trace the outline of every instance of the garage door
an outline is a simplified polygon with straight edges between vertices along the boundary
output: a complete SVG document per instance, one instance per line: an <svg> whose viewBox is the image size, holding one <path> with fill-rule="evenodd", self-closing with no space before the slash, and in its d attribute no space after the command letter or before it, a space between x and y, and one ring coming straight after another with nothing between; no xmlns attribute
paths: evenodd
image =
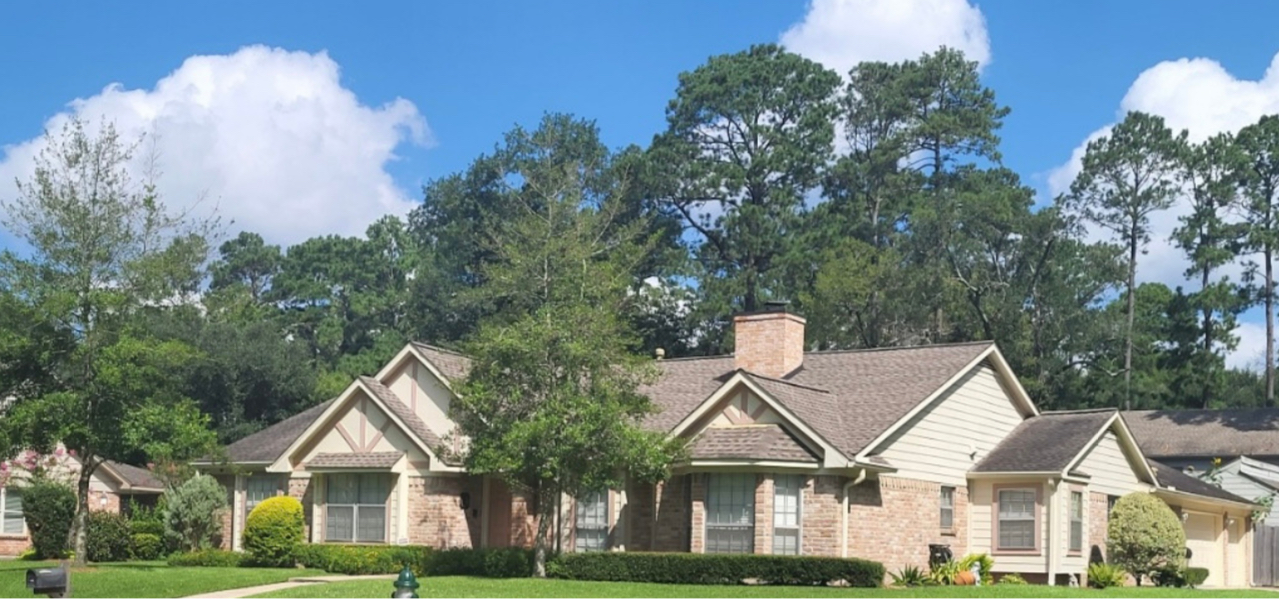
<svg viewBox="0 0 1279 599"><path fill-rule="evenodd" d="M1223 561L1224 554L1219 533L1221 529L1219 516L1195 513L1189 513L1185 523L1185 528L1188 548L1192 551L1190 566L1209 569L1209 576L1204 586L1221 586L1223 582Z"/></svg>

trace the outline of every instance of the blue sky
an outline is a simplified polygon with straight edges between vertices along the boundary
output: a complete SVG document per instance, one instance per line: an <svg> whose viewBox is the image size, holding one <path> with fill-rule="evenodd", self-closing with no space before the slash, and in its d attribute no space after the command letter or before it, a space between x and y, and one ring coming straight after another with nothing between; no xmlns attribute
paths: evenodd
<svg viewBox="0 0 1279 599"><path fill-rule="evenodd" d="M659 129L679 72L695 68L710 55L738 51L754 43L784 41L792 48L842 71L860 58L901 59L949 43L983 60L983 79L1012 110L1002 134L1004 161L1046 198L1070 181L1072 152L1126 109L1151 110L1199 136L1241 126L1279 108L1279 72L1265 76L1279 49L1279 3L1258 1L1223 4L1184 1L1056 2L933 0L557 1L530 2L264 3L24 3L7 6L0 24L0 194L12 193L11 180L28 171L40 132L71 113L114 120L127 131L151 133L165 173L161 188L174 203L201 196L238 224L284 244L321 233L355 234L383 212L403 212L419 201L422 182L465 167L515 123L534 124L544 111L564 111L597 120L608 145L645 144ZM1170 249L1154 244L1142 278L1175 282L1183 265Z"/></svg>

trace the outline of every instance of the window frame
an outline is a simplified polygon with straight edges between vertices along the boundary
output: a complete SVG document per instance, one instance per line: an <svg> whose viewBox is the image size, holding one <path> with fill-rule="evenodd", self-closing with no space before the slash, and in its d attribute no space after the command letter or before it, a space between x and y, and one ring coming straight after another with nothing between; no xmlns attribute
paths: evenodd
<svg viewBox="0 0 1279 599"><path fill-rule="evenodd" d="M245 494L245 512L246 518L256 505L269 498L281 495L281 477L277 475L263 474L255 474L245 478L244 490ZM251 488L254 480L259 481L269 481L272 485L273 494L262 498L255 502L252 498L253 492Z"/></svg>
<svg viewBox="0 0 1279 599"><path fill-rule="evenodd" d="M1086 508L1085 495L1083 489L1078 487L1070 487L1068 498L1069 503L1068 512L1068 555L1075 556L1082 555L1083 548L1086 544L1085 512Z"/></svg>
<svg viewBox="0 0 1279 599"><path fill-rule="evenodd" d="M374 472L337 472L326 475L324 483L324 543L335 543L381 545L389 544L390 532L390 521L389 504L394 485L390 482L390 473ZM362 540L358 538L360 530L359 520L361 506L371 509L381 509L383 523L380 540ZM339 476L351 476L356 478L355 503L337 503L328 501L332 488L333 478ZM351 508L351 537L347 539L330 538L331 507L343 508ZM363 482L374 477L383 477L387 482L386 489L386 497L381 504L359 502L359 497Z"/></svg>
<svg viewBox="0 0 1279 599"><path fill-rule="evenodd" d="M574 498L573 547L573 552L602 552L611 550L610 533L612 512L611 491L606 489L588 494L581 499ZM602 525L583 526L583 507L588 506L598 509L602 503L603 517ZM599 547L583 547L581 541L584 537L580 534L583 529L599 534L600 542ZM599 501L587 501L596 497Z"/></svg>
<svg viewBox="0 0 1279 599"><path fill-rule="evenodd" d="M955 534L955 486L940 486L939 497L939 528L943 534ZM947 515L949 515L949 523L947 523Z"/></svg>
<svg viewBox="0 0 1279 599"><path fill-rule="evenodd" d="M17 489L19 497L23 492L12 485L6 485L0 488L0 537L10 538L21 537L29 537L29 532L26 525L24 514L21 510L18 514L20 525L20 532L4 532L4 525L8 517L10 491Z"/></svg>
<svg viewBox="0 0 1279 599"><path fill-rule="evenodd" d="M1008 485L995 485L992 489L992 555L1040 555L1042 551L1041 519L1042 515L1042 485L1010 484ZM1017 492L1030 493L1032 497L1032 535L1033 543L1031 547L1017 547L1007 548L1001 546L1000 537L1000 522L1001 495L1004 492ZM1024 518L1017 521L1026 521Z"/></svg>
<svg viewBox="0 0 1279 599"><path fill-rule="evenodd" d="M807 485L807 477L801 474L774 475L773 484L773 526L772 553L776 555L803 555L803 520L804 516L803 503L803 493ZM778 501L788 497L779 493L779 489L794 489L795 508L793 514L795 518L795 526L778 525L779 516L790 516L790 510L779 510ZM794 553L784 551L778 552L778 530L788 531L794 531L795 546Z"/></svg>
<svg viewBox="0 0 1279 599"><path fill-rule="evenodd" d="M707 476L705 486L705 514L703 530L703 553L732 554L753 554L755 549L754 538L757 523L755 516L755 492L758 485L758 476L753 473L712 473ZM736 511L747 517L749 522L743 521L723 523L713 521L718 509L725 506L729 512ZM731 545L737 542L733 537L743 537L742 551L732 551ZM714 494L726 491L730 494L728 501L721 501ZM715 540L713 549L712 532L724 535L729 538ZM739 504L732 503L739 496L746 502ZM723 550L719 547L728 544L730 550ZM738 484L730 484L726 481L731 481Z"/></svg>

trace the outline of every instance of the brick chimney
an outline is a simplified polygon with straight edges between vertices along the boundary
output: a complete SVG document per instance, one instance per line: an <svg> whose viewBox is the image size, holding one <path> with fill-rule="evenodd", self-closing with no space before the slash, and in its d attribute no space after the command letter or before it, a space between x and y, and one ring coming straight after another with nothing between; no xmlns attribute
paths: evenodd
<svg viewBox="0 0 1279 599"><path fill-rule="evenodd" d="M768 377L780 378L800 367L803 363L805 319L787 311L788 302L768 302L764 311L738 315L734 317L735 355L735 367Z"/></svg>

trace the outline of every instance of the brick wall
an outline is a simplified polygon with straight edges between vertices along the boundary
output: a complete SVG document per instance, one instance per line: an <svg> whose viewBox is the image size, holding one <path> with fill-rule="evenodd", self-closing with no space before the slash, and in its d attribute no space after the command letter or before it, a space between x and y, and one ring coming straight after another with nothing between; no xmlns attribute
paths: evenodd
<svg viewBox="0 0 1279 599"><path fill-rule="evenodd" d="M620 516L625 522L623 528L627 550L632 551L650 551L652 547L654 527L654 516L657 490L654 485L648 484L631 483L628 487L628 502Z"/></svg>
<svg viewBox="0 0 1279 599"><path fill-rule="evenodd" d="M754 550L755 554L772 554L772 534L774 522L773 516L774 508L774 480L771 474L759 474L756 480L755 506Z"/></svg>
<svg viewBox="0 0 1279 599"><path fill-rule="evenodd" d="M691 477L696 475L681 475L673 477L657 486L656 494L655 515L650 524L652 544L648 550L679 552L689 551L691 540L690 522L691 518Z"/></svg>
<svg viewBox="0 0 1279 599"><path fill-rule="evenodd" d="M442 548L461 547L465 548L478 547L480 540L479 507L482 503L482 479L475 477L410 477L408 492L408 536L410 543ZM470 505L465 511L461 506L461 494L470 493Z"/></svg>
<svg viewBox="0 0 1279 599"><path fill-rule="evenodd" d="M313 518L314 503L310 478L289 478L287 485L287 492L289 496L299 500L302 504L304 509L304 538L313 540L311 534L311 526Z"/></svg>
<svg viewBox="0 0 1279 599"><path fill-rule="evenodd" d="M108 491L90 491L89 496L89 507L90 511L105 511L113 513L120 513L120 496L115 493Z"/></svg>
<svg viewBox="0 0 1279 599"><path fill-rule="evenodd" d="M25 536L10 535L6 535L0 538L0 555L5 556L17 556L31 547L31 543L29 538Z"/></svg>
<svg viewBox="0 0 1279 599"><path fill-rule="evenodd" d="M734 317L735 345L734 354L736 367L765 376L780 377L798 368L803 362L805 320L799 316L782 312L740 315Z"/></svg>
<svg viewBox="0 0 1279 599"><path fill-rule="evenodd" d="M860 557L882 562L890 572L909 565L927 568L929 544L948 544L956 558L965 555L967 548L968 505L967 488L955 488L955 508L953 534L944 534L939 525L940 484L923 481L885 476L854 486L850 492L850 508L848 537L850 557Z"/></svg>
<svg viewBox="0 0 1279 599"><path fill-rule="evenodd" d="M802 546L801 551L805 555L840 557L840 531L842 503L842 487L847 478L834 476L808 477L802 496Z"/></svg>
<svg viewBox="0 0 1279 599"><path fill-rule="evenodd" d="M1088 548L1089 552L1085 557L1091 559L1091 547L1096 545L1105 556L1105 541L1108 535L1108 496L1102 493L1090 492L1088 508Z"/></svg>
<svg viewBox="0 0 1279 599"><path fill-rule="evenodd" d="M706 515L705 508L707 475L700 473L689 475L691 490L690 504L691 516L689 520L690 533L689 550L694 553L703 553L705 549L705 525Z"/></svg>
<svg viewBox="0 0 1279 599"><path fill-rule="evenodd" d="M233 511L228 507L234 505L234 487L235 477L232 475L216 475L214 478L225 490L227 494L227 501L228 509L223 510L221 516L221 528L218 534L218 538L214 539L214 543L223 550L232 550L233 532Z"/></svg>

